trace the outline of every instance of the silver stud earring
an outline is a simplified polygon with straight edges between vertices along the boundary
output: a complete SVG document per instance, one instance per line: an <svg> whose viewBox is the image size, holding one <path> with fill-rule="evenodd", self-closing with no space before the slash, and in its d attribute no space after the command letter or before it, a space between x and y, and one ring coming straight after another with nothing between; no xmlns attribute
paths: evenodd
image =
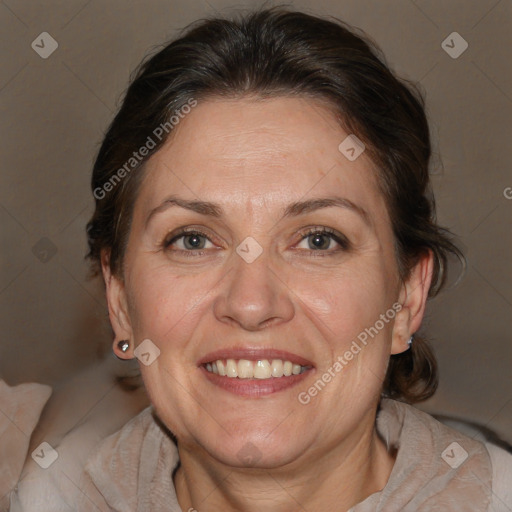
<svg viewBox="0 0 512 512"><path fill-rule="evenodd" d="M414 335L411 335L407 343L408 343L409 348L411 347L414 337Z"/></svg>
<svg viewBox="0 0 512 512"><path fill-rule="evenodd" d="M129 340L120 340L117 345L119 349L122 353L126 353L129 348Z"/></svg>

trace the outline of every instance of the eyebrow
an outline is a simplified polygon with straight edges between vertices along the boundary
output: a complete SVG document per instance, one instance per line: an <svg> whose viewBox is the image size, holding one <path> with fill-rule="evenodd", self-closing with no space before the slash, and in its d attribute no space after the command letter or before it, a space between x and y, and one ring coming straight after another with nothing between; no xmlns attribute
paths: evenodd
<svg viewBox="0 0 512 512"><path fill-rule="evenodd" d="M317 198L291 203L284 210L281 218L294 217L321 209L331 207L339 207L353 212L359 215L366 224L371 227L372 224L367 211L360 206L345 198L337 196L329 196L331 197ZM158 206L150 211L145 222L146 227L154 216L172 207L177 206L195 212L199 214L216 218L221 218L223 215L223 209L219 204L205 201L183 199L176 196L169 196Z"/></svg>

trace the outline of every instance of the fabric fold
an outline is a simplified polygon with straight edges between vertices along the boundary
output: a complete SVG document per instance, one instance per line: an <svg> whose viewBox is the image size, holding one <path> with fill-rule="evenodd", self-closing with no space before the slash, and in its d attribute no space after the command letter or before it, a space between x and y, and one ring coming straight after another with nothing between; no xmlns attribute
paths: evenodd
<svg viewBox="0 0 512 512"><path fill-rule="evenodd" d="M387 484L381 491L373 494L352 508L349 512L421 512L462 510L480 512L489 510L493 493L493 470L491 458L485 444L468 437L409 405L397 401L383 399L377 417L376 424L377 430L389 449L397 451L395 463ZM81 512L98 509L102 511L133 512L151 511L181 512L172 478L173 471L179 463L178 449L169 432L161 425L152 408L148 407L117 433L111 436L96 450L87 463L81 483L82 494L76 509ZM512 457L504 451L508 465L512 466Z"/></svg>
<svg viewBox="0 0 512 512"><path fill-rule="evenodd" d="M8 512L10 505L10 495L15 489L27 457L31 436L39 420L42 411L52 392L52 388L46 385L34 383L25 383L15 386L10 386L4 381L0 379L0 476L0 512Z"/></svg>

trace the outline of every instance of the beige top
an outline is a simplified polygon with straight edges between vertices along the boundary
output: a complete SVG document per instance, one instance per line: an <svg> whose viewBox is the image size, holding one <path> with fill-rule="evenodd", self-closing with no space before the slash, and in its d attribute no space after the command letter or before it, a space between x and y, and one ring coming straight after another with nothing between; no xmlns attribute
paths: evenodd
<svg viewBox="0 0 512 512"><path fill-rule="evenodd" d="M33 383L27 383L12 387L0 379L0 512L8 511L10 504L10 496L14 492L28 454L31 435L38 421L42 410L49 398L52 391L49 386Z"/></svg>
<svg viewBox="0 0 512 512"><path fill-rule="evenodd" d="M377 418L377 429L389 448L397 448L397 457L387 484L383 490L373 494L347 512L451 512L455 511L502 512L512 511L512 455L500 448L474 440L442 424L430 416L404 403L383 399ZM153 415L150 406L124 426L120 431L104 440L90 458L81 479L79 496L76 511L93 510L127 512L181 512L171 476L179 461L176 445Z"/></svg>

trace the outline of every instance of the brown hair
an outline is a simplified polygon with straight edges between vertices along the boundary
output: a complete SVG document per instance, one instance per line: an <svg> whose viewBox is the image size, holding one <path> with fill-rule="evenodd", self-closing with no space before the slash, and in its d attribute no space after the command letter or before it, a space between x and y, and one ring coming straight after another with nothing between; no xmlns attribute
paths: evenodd
<svg viewBox="0 0 512 512"><path fill-rule="evenodd" d="M448 232L437 225L428 172L431 153L430 135L422 95L416 85L395 77L377 46L361 32L338 20L329 20L280 8L273 8L253 12L235 19L211 19L194 24L179 38L142 63L128 89L121 107L107 131L95 162L92 177L92 188L97 205L87 228L92 275L100 274L101 250L108 249L110 270L119 277L123 276L122 265L136 196L144 175L144 164L172 134L170 119L178 119L186 105L210 97L236 98L251 95L263 98L287 95L315 98L328 104L343 128L363 141L367 152L378 169L378 182L385 197L394 233L396 254L400 276L404 280L423 252L433 251L434 268L429 296L435 296L445 283L447 258L450 253L463 260L463 256L451 240ZM410 350L390 358L382 395L411 402L423 400L431 396L437 387L437 367L434 355L426 341L417 336ZM151 146L144 158L134 157L138 149ZM155 130L166 125L165 135Z"/></svg>

